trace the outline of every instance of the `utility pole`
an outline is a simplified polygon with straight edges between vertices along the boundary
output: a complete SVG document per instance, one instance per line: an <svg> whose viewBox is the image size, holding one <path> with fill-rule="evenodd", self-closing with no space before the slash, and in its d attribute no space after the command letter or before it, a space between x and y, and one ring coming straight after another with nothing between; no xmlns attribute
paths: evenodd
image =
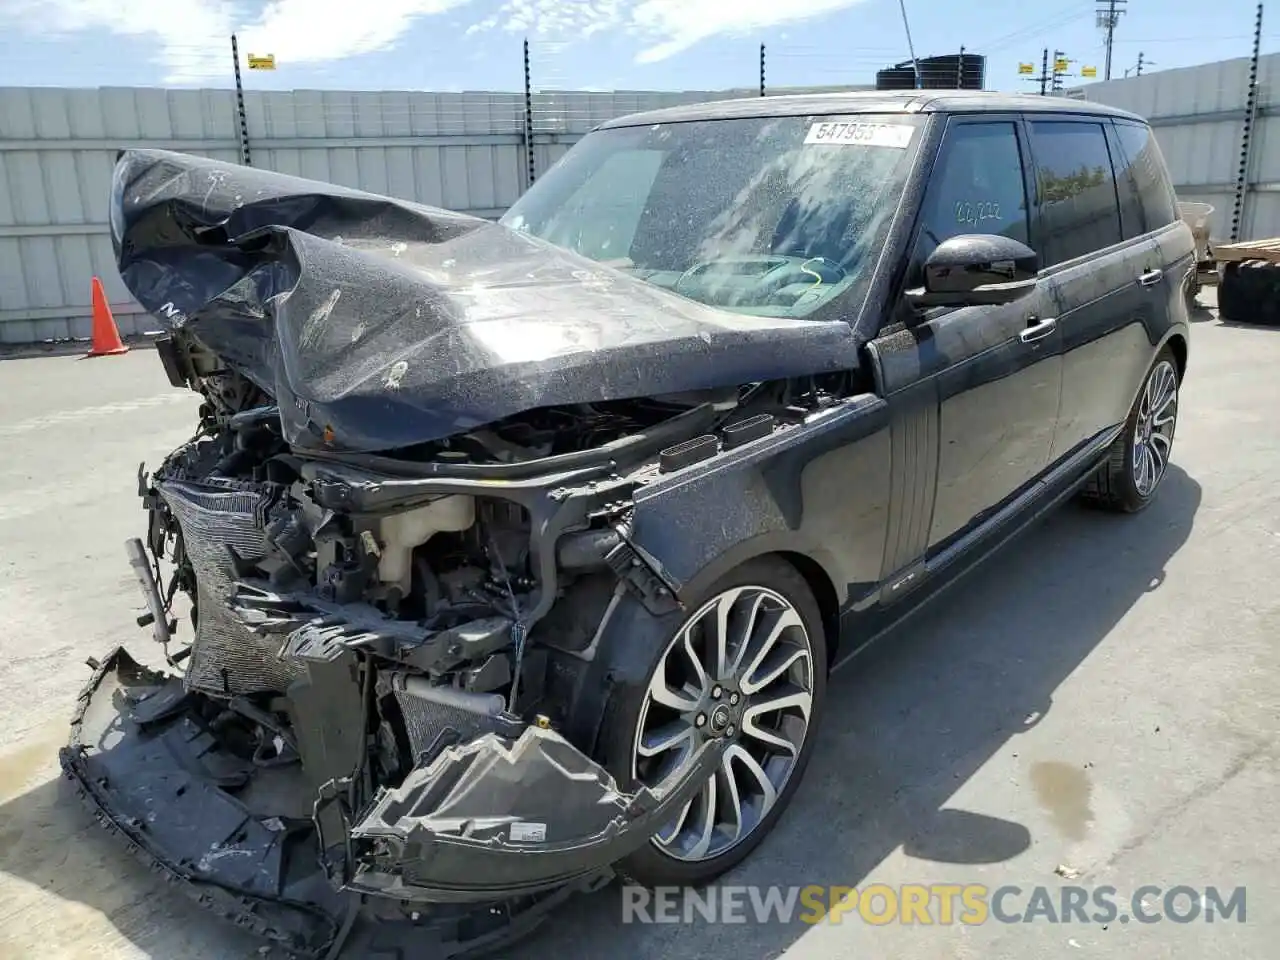
<svg viewBox="0 0 1280 960"><path fill-rule="evenodd" d="M1144 68L1156 65L1153 61L1146 60L1144 53L1139 52L1136 68L1132 67L1125 68L1124 77L1127 78L1132 74L1136 76L1142 76Z"/></svg>
<svg viewBox="0 0 1280 960"><path fill-rule="evenodd" d="M1063 89L1062 82L1063 77L1068 76L1065 65L1069 62L1062 51L1055 51L1052 78L1052 91L1056 93Z"/></svg>
<svg viewBox="0 0 1280 960"><path fill-rule="evenodd" d="M1023 81L1040 82L1040 95L1045 95L1049 78L1048 65L1048 58L1049 52L1046 47L1043 52L1042 66L1041 73L1037 76L1032 73L1033 67L1032 63L1019 63L1018 68L1019 75Z"/></svg>
<svg viewBox="0 0 1280 960"><path fill-rule="evenodd" d="M916 55L910 29L906 6L906 0L899 0L900 9L909 52L913 65L915 80L915 89L923 89L923 79L921 75L919 61Z"/></svg>
<svg viewBox="0 0 1280 960"><path fill-rule="evenodd" d="M1096 12L1096 25L1105 31L1105 57L1104 80L1110 80L1112 69L1112 56L1114 32L1120 16L1126 12L1122 7L1128 0L1098 0L1099 6Z"/></svg>

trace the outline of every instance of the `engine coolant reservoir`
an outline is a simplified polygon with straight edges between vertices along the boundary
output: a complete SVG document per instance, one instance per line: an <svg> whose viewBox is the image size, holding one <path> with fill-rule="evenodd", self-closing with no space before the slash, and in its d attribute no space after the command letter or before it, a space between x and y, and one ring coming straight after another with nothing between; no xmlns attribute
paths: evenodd
<svg viewBox="0 0 1280 960"><path fill-rule="evenodd" d="M380 524L381 556L379 560L379 578L383 583L399 585L402 596L410 592L412 572L412 552L439 532L462 532L475 523L474 497L464 495L448 495L417 508L385 517Z"/></svg>

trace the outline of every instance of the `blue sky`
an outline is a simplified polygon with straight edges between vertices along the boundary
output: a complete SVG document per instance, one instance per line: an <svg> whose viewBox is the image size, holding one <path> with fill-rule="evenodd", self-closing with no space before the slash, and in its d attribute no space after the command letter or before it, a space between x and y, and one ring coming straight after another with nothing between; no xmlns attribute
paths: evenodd
<svg viewBox="0 0 1280 960"><path fill-rule="evenodd" d="M239 34L242 54L275 54L277 70L245 72L246 87L265 89L322 89L519 90L522 84L521 40L530 37L534 87L567 89L713 89L757 84L759 43L766 43L768 86L871 83L878 68L907 58L908 50L898 0L0 0L0 85L113 86L228 86L231 82L230 32ZM1094 64L1102 76L1103 49L1092 2L1077 0L981 0L972 4L934 0L905 0L917 55L956 53L961 46L988 57L988 87L1006 90L1031 89L1016 73L1019 61L1039 63L1043 46L1062 49L1079 67ZM1150 71L1249 55L1256 4L1250 0L1128 0L1116 34L1113 76L1122 76L1144 54ZM1280 49L1279 4L1264 28L1264 53Z"/></svg>

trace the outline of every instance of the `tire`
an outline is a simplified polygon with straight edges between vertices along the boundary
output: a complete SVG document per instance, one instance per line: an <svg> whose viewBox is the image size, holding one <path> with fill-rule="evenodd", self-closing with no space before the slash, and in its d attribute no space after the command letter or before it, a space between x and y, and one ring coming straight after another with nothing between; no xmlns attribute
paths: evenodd
<svg viewBox="0 0 1280 960"><path fill-rule="evenodd" d="M1081 496L1085 503L1116 512L1135 513L1144 509L1152 502L1167 471L1176 429L1180 384L1177 361L1171 349L1167 346L1160 351L1147 374L1122 431L1110 448L1107 460L1083 489ZM1163 460L1152 481L1144 471L1146 460L1138 454L1140 444L1150 451L1163 452ZM1172 406L1164 406L1165 390L1170 381L1172 386ZM1173 417L1167 425L1157 425L1163 416ZM1153 415L1149 407L1153 402L1160 405ZM1164 441L1148 440L1147 437L1163 437Z"/></svg>
<svg viewBox="0 0 1280 960"><path fill-rule="evenodd" d="M1280 263L1258 260L1225 264L1218 294L1219 313L1222 319L1240 323L1274 326L1280 325Z"/></svg>
<svg viewBox="0 0 1280 960"><path fill-rule="evenodd" d="M717 853L713 847L697 858L697 844L681 852L682 838L706 836L697 826L706 809L706 787L678 819L681 829L665 839L662 835L672 824L614 867L626 880L646 886L698 886L708 883L745 859L768 835L789 804L808 765L825 698L827 674L826 642L820 610L806 581L793 566L780 558L757 558L736 569L711 586L683 613L664 618L644 685L619 694L607 711L601 731L608 769L625 789L635 789L641 782L655 787L654 774L640 768L641 764L675 763L661 754L647 760L639 758L642 731L676 729L667 717L685 717L651 700L650 689L657 671L662 668L669 690L674 682L672 670L685 664L682 631L699 620L700 614L717 600L742 590L729 623L742 623L741 611L749 609L754 595L764 595L761 617L770 615L778 597L798 616L799 629L787 627L774 650L784 658L794 655L783 648L795 643L797 649L807 643L810 704L803 738L771 806L760 805L763 813L742 836ZM775 696L776 685L766 683L761 690L749 694L747 679L759 679L769 671L746 670L732 717L758 730L784 714L764 714L751 721L750 707ZM757 753L763 744L711 711L723 704L728 710L731 682L721 691L723 700L702 699L709 707L702 735L711 734L712 722L719 722L733 744ZM729 797L722 767L711 779L717 793ZM750 768L736 758L725 761L740 781ZM732 795L751 797L753 784L762 785L763 781L751 778ZM793 737L798 709L786 714L791 733L778 735L780 741ZM756 761L762 773L782 769L774 760ZM799 657L778 683L800 672L805 658ZM738 830L747 822L749 800L739 805ZM697 638L690 649L705 649ZM709 691L720 689L711 677ZM758 640L761 631L746 631ZM678 650L674 663L667 659Z"/></svg>

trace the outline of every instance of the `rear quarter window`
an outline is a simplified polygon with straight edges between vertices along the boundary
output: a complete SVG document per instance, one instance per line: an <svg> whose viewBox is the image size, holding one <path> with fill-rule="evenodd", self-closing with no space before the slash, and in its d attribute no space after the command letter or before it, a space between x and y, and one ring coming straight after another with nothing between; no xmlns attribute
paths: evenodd
<svg viewBox="0 0 1280 960"><path fill-rule="evenodd" d="M1116 122L1115 127L1124 158L1117 158L1117 169L1122 162L1134 184L1143 218L1145 231L1149 232L1160 229L1177 219L1176 199L1163 156L1153 133L1148 126L1127 122Z"/></svg>
<svg viewBox="0 0 1280 960"><path fill-rule="evenodd" d="M1031 122L1031 147L1036 169L1036 197L1041 219L1041 258L1044 266L1051 266L1119 243L1122 238L1117 188L1104 127L1100 121L1055 121Z"/></svg>

